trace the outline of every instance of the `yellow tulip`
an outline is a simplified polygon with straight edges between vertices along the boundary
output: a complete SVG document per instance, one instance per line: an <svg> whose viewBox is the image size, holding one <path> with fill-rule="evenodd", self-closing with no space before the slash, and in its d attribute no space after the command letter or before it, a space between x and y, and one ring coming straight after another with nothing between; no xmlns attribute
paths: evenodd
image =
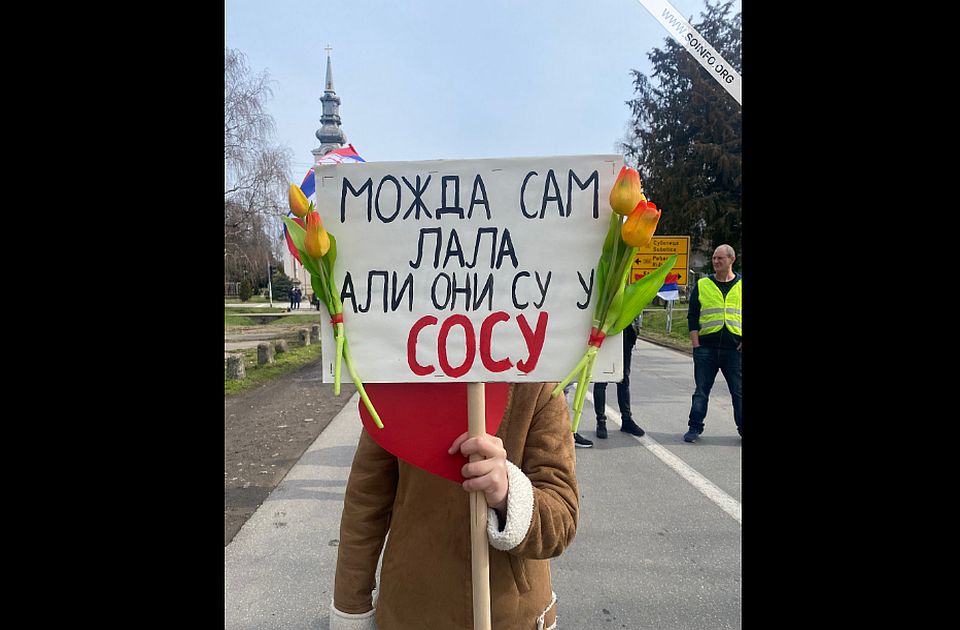
<svg viewBox="0 0 960 630"><path fill-rule="evenodd" d="M626 166L623 166L611 191L609 199L610 205L614 212L627 217L636 206L643 198L639 174L636 170Z"/></svg>
<svg viewBox="0 0 960 630"><path fill-rule="evenodd" d="M329 236L323 226L321 218L317 212L312 212L306 215L306 235L304 241L304 248L309 255L315 258L321 258L327 253L330 247L330 241Z"/></svg>
<svg viewBox="0 0 960 630"><path fill-rule="evenodd" d="M661 213L652 202L640 201L628 217L621 230L622 239L628 245L634 247L644 247L650 242L656 229Z"/></svg>
<svg viewBox="0 0 960 630"><path fill-rule="evenodd" d="M302 218L310 212L310 205L301 189L296 184L291 184L288 193L288 199L289 207L296 217Z"/></svg>

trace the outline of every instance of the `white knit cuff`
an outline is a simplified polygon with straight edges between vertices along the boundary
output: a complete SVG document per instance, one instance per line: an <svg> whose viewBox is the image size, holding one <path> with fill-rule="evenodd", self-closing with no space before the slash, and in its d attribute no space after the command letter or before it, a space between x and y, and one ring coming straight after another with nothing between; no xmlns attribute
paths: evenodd
<svg viewBox="0 0 960 630"><path fill-rule="evenodd" d="M506 524L503 531L499 531L499 518L495 510L488 508L487 534L490 545L499 550L507 551L519 545L527 535L532 520L534 504L533 487L529 479L518 467L508 460L506 462L508 474L508 488Z"/></svg>
<svg viewBox="0 0 960 630"><path fill-rule="evenodd" d="M375 616L376 608L372 609L364 613L355 614L342 612L331 602L330 613L330 630L377 630Z"/></svg>

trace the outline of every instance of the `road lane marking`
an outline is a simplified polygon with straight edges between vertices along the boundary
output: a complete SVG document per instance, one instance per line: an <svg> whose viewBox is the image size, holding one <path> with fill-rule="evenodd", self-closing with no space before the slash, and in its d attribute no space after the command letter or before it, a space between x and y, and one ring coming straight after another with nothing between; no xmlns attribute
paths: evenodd
<svg viewBox="0 0 960 630"><path fill-rule="evenodd" d="M647 434L640 437L632 436L658 458L734 519L737 523L742 525L741 516L741 504L677 456L661 445ZM613 419L622 426L620 413L605 404L605 412L608 419ZM592 393L588 391L585 396L593 403Z"/></svg>

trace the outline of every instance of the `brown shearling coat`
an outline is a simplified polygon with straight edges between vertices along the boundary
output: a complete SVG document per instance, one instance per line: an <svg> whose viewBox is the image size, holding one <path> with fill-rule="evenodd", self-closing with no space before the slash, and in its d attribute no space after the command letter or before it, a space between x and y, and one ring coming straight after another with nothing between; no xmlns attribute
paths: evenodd
<svg viewBox="0 0 960 630"><path fill-rule="evenodd" d="M348 481L341 524L334 592L334 608L349 614L371 611L377 562L387 534L376 612L378 630L469 629L473 627L469 495L460 485L415 467L382 450L363 430ZM565 396L550 397L555 383L512 383L504 415L496 436L501 437L509 461L516 465L532 483L532 516L519 544L505 551L489 547L492 629L534 630L545 609L544 629L555 623L557 604L551 606L552 594L549 559L557 556L573 541L578 521L578 492L575 473L575 452L570 430L570 418ZM522 495L511 483L508 498L508 520L511 499Z"/></svg>

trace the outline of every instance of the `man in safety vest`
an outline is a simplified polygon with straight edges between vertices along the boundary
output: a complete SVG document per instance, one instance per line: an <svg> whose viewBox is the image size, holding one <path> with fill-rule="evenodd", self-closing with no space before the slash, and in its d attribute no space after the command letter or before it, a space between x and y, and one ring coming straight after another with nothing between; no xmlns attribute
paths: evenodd
<svg viewBox="0 0 960 630"><path fill-rule="evenodd" d="M700 279L691 293L688 314L688 326L693 348L695 388L688 423L689 429L682 439L687 442L695 442L703 431L710 393L718 371L723 373L732 397L734 417L738 432L742 436L741 386L742 286L741 275L733 272L732 267L736 257L732 246L722 244L714 251L712 259L715 274Z"/></svg>

